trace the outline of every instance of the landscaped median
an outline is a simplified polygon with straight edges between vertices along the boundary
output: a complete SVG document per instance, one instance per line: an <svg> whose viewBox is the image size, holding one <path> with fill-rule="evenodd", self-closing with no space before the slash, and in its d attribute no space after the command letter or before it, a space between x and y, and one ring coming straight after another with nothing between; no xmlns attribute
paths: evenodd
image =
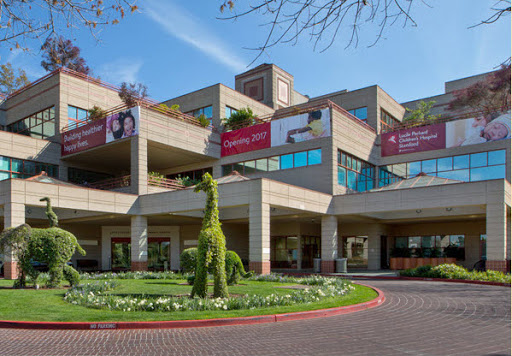
<svg viewBox="0 0 512 356"><path fill-rule="evenodd" d="M283 321L341 314L377 306L385 300L383 294L375 289L337 278L314 276L300 278L277 275L256 276L241 280L240 284L229 287L230 298L189 298L191 288L185 276L168 272L164 273L136 272L123 274L82 275L81 285L68 289L12 289L12 281L0 281L0 327L84 329L194 327L203 326L227 325Z"/></svg>
<svg viewBox="0 0 512 356"><path fill-rule="evenodd" d="M463 281L489 284L510 285L511 281L511 274L492 270L482 271L469 271L463 267L453 264L443 264L434 267L430 266L422 266L412 269L408 269L400 272L401 277L423 278L440 279L445 279L455 281Z"/></svg>

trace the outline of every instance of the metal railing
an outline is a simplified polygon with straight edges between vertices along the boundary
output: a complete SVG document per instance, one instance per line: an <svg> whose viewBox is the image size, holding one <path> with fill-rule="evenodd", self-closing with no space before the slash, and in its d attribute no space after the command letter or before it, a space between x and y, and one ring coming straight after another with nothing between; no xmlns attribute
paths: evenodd
<svg viewBox="0 0 512 356"><path fill-rule="evenodd" d="M185 187L184 185L179 182L175 180L164 178L157 177L148 175L148 185L153 186L169 189L175 190L180 189L184 189Z"/></svg>
<svg viewBox="0 0 512 356"><path fill-rule="evenodd" d="M118 188L130 187L131 183L131 176L129 175L128 175L120 177L110 178L92 183L84 184L86 187L95 189L106 190L110 190Z"/></svg>

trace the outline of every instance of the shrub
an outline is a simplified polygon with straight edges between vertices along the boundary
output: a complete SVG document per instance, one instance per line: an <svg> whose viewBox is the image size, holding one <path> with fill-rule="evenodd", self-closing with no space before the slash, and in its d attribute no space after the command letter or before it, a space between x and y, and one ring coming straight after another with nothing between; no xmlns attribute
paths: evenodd
<svg viewBox="0 0 512 356"><path fill-rule="evenodd" d="M208 127L210 124L210 120L203 114L202 114L197 118L199 122L199 124L203 127Z"/></svg>
<svg viewBox="0 0 512 356"><path fill-rule="evenodd" d="M250 108L244 108L232 113L230 117L224 120L224 125L227 131L238 129L254 125L255 121L255 116Z"/></svg>
<svg viewBox="0 0 512 356"><path fill-rule="evenodd" d="M88 110L89 115L89 119L92 121L98 120L106 116L106 111L105 111L100 107L95 105L95 106Z"/></svg>
<svg viewBox="0 0 512 356"><path fill-rule="evenodd" d="M463 267L453 264L443 264L435 267L427 266L421 266L414 269L410 269L400 272L401 276L415 277L436 278L452 279L471 280L486 281L502 283L511 283L511 278L510 274L506 274L498 271L489 270L484 272L474 271L469 271Z"/></svg>
<svg viewBox="0 0 512 356"><path fill-rule="evenodd" d="M197 259L197 248L193 247L195 248L189 248L184 250L181 254L180 259L180 263L182 271L186 273L194 273Z"/></svg>

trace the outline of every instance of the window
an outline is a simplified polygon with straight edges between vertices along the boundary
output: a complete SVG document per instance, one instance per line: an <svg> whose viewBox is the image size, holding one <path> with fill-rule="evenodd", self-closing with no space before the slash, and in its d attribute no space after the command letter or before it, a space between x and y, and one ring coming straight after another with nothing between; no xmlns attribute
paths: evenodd
<svg viewBox="0 0 512 356"><path fill-rule="evenodd" d="M54 107L51 107L28 117L6 126L7 131L24 135L40 139L47 139L54 136L56 132L55 125L55 111Z"/></svg>
<svg viewBox="0 0 512 356"><path fill-rule="evenodd" d="M358 236L356 237L342 237L343 247L342 254L344 258L347 258L347 266L351 268L368 268L368 236Z"/></svg>
<svg viewBox="0 0 512 356"><path fill-rule="evenodd" d="M193 116L197 118L202 115L203 115L209 120L210 124L211 125L212 125L212 121L213 111L211 104L210 106L204 107L187 112L186 114Z"/></svg>
<svg viewBox="0 0 512 356"><path fill-rule="evenodd" d="M222 166L222 175L224 176L229 174L235 170L244 175L261 172L270 172L280 170L302 167L321 164L321 149L315 149L313 150L303 151L294 153L248 161L231 164Z"/></svg>
<svg viewBox="0 0 512 356"><path fill-rule="evenodd" d="M360 192L373 189L374 185L375 170L375 166L354 156L353 156L342 151L338 151L338 184L346 187L353 191Z"/></svg>
<svg viewBox="0 0 512 356"><path fill-rule="evenodd" d="M395 251L392 251L392 255L396 255L416 257L448 257L455 258L458 260L465 260L465 235L434 235L432 236L420 236L398 237L394 237L394 247Z"/></svg>
<svg viewBox="0 0 512 356"><path fill-rule="evenodd" d="M68 106L68 129L74 129L83 126L88 123L87 122L88 116L88 112L87 110L76 107L69 105Z"/></svg>
<svg viewBox="0 0 512 356"><path fill-rule="evenodd" d="M239 111L235 109L228 106L226 106L225 109L225 118L230 118L232 114L237 112Z"/></svg>
<svg viewBox="0 0 512 356"><path fill-rule="evenodd" d="M184 178L188 177L193 180L201 180L203 175L208 172L211 176L213 171L211 166L206 168L198 169L199 170L188 171L167 175L167 178L170 179ZM227 174L231 173L231 171L227 173ZM224 169L223 172L224 174Z"/></svg>
<svg viewBox="0 0 512 356"><path fill-rule="evenodd" d="M49 177L58 177L58 166L50 164L36 162L0 156L0 180L3 180L11 178L21 178L25 179L39 174L43 171L45 171Z"/></svg>
<svg viewBox="0 0 512 356"><path fill-rule="evenodd" d="M381 133L390 132L388 131L393 131L395 127L397 127L400 123L401 122L385 111L381 109Z"/></svg>
<svg viewBox="0 0 512 356"><path fill-rule="evenodd" d="M362 121L366 123L367 121L367 107L361 107L359 108L348 110L348 112L356 117Z"/></svg>
<svg viewBox="0 0 512 356"><path fill-rule="evenodd" d="M443 178L468 182L496 179L504 179L506 176L506 154L505 150L497 150L495 151L483 152L457 156L452 156L435 159L403 163L379 167L379 185L380 187L405 179L414 177L423 172L429 175L435 176Z"/></svg>
<svg viewBox="0 0 512 356"><path fill-rule="evenodd" d="M297 268L298 246L298 237L294 236L283 237L281 236L273 236L271 239L271 268Z"/></svg>
<svg viewBox="0 0 512 356"><path fill-rule="evenodd" d="M76 184L85 185L96 182L115 177L109 174L90 171L72 167L68 167L68 181Z"/></svg>

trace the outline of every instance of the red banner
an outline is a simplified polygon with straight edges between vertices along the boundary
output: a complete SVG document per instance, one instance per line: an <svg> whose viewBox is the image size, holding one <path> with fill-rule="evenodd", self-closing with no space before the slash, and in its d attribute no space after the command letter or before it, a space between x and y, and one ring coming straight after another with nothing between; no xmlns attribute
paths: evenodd
<svg viewBox="0 0 512 356"><path fill-rule="evenodd" d="M269 122L257 125L221 134L221 144L222 142L221 153L221 157L267 148L271 147L271 134L270 130L271 124Z"/></svg>
<svg viewBox="0 0 512 356"><path fill-rule="evenodd" d="M65 132L62 135L61 155L63 156L83 151L106 143L106 119L104 118L76 129Z"/></svg>
<svg viewBox="0 0 512 356"><path fill-rule="evenodd" d="M387 156L410 153L441 149L446 148L446 127L444 123L432 125L412 128L393 132L385 133L381 135L381 156Z"/></svg>

